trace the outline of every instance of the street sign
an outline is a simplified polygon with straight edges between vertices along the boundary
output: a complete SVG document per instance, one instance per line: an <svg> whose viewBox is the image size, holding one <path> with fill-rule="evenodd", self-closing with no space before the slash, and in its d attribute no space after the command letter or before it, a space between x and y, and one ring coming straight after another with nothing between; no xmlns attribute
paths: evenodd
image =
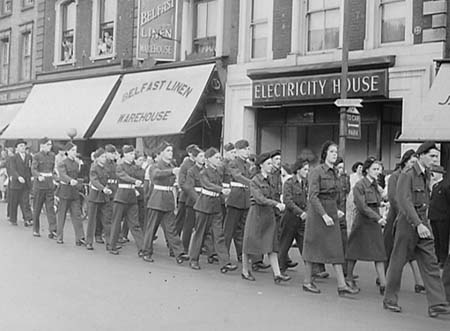
<svg viewBox="0 0 450 331"><path fill-rule="evenodd" d="M361 102L364 100L362 99L337 99L334 103L337 107L341 108L342 107L362 107Z"/></svg>
<svg viewBox="0 0 450 331"><path fill-rule="evenodd" d="M357 107L350 107L347 109L346 116L346 135L347 139L360 140L361 138L361 117L359 111L355 108Z"/></svg>

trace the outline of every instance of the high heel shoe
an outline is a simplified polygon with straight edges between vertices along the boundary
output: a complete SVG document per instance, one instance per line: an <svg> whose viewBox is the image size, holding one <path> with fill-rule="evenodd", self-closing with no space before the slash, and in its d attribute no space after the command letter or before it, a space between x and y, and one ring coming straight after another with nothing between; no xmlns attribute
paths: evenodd
<svg viewBox="0 0 450 331"><path fill-rule="evenodd" d="M276 284L280 284L282 280L283 281L288 281L292 278L290 276L281 274L280 275L274 276L274 281Z"/></svg>
<svg viewBox="0 0 450 331"><path fill-rule="evenodd" d="M425 292L426 290L424 286L422 285L416 284L414 288L415 292L415 293L419 294Z"/></svg>
<svg viewBox="0 0 450 331"><path fill-rule="evenodd" d="M339 296L345 296L346 294L353 295L354 295L360 292L360 289L358 288L352 288L348 285L344 287L338 287L337 291Z"/></svg>
<svg viewBox="0 0 450 331"><path fill-rule="evenodd" d="M241 278L248 281L254 281L256 280L254 276L252 275L250 271L249 271L247 275L246 275L243 273L241 273Z"/></svg>

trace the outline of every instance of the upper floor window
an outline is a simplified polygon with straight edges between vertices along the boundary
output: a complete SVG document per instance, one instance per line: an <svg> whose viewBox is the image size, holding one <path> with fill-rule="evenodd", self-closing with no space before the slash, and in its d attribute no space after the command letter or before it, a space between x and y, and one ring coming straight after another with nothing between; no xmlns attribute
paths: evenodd
<svg viewBox="0 0 450 331"><path fill-rule="evenodd" d="M6 31L8 32L4 32L0 33L0 84L8 84L9 76L10 53L10 31Z"/></svg>
<svg viewBox="0 0 450 331"><path fill-rule="evenodd" d="M12 13L12 0L1 0L1 15L8 15Z"/></svg>
<svg viewBox="0 0 450 331"><path fill-rule="evenodd" d="M117 10L117 0L93 0L93 23L92 48L91 53L94 58L99 57L112 57L115 53L115 35L116 29L115 29Z"/></svg>
<svg viewBox="0 0 450 331"><path fill-rule="evenodd" d="M406 10L406 1L402 0L380 0L381 34L381 43L401 42L405 41L405 32Z"/></svg>
<svg viewBox="0 0 450 331"><path fill-rule="evenodd" d="M193 52L198 54L203 53L215 53L216 47L217 25L217 0L196 0L194 6L194 29Z"/></svg>
<svg viewBox="0 0 450 331"><path fill-rule="evenodd" d="M263 58L267 57L268 42L269 34L269 17L272 13L270 0L252 0L251 7L250 31L251 35L251 47L250 56L252 59Z"/></svg>
<svg viewBox="0 0 450 331"><path fill-rule="evenodd" d="M340 10L341 0L308 0L307 3L306 15L307 19L307 51L318 51L339 48L340 38L341 13Z"/></svg>
<svg viewBox="0 0 450 331"><path fill-rule="evenodd" d="M27 80L31 80L31 74L32 42L32 24L24 26L21 32L20 37L20 54L19 77L21 81Z"/></svg>
<svg viewBox="0 0 450 331"><path fill-rule="evenodd" d="M75 52L74 54L76 38L77 0L57 0L55 7L56 11L55 38L55 64L72 63L75 61Z"/></svg>
<svg viewBox="0 0 450 331"><path fill-rule="evenodd" d="M22 8L27 8L32 7L34 6L34 2L36 1L32 0L22 0Z"/></svg>

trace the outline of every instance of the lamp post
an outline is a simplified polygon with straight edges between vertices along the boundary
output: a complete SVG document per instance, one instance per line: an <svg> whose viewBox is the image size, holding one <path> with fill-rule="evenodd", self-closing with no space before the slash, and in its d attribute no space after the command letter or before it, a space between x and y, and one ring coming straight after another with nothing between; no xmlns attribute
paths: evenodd
<svg viewBox="0 0 450 331"><path fill-rule="evenodd" d="M66 132L67 135L70 139L70 141L74 141L73 140L77 134L77 129L75 128L69 128Z"/></svg>
<svg viewBox="0 0 450 331"><path fill-rule="evenodd" d="M349 13L348 0L343 0L343 29L342 33L343 37L342 42L342 63L341 80L340 99L347 99L347 84L348 70L349 36ZM347 108L341 105L339 113L340 117L339 126L339 152L342 158L345 160L346 144L346 138L347 132L346 128L347 114Z"/></svg>

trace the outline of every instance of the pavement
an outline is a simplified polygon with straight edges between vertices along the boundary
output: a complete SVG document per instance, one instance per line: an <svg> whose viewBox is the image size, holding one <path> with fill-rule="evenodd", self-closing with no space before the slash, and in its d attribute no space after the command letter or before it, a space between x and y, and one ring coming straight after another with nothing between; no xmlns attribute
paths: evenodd
<svg viewBox="0 0 450 331"><path fill-rule="evenodd" d="M59 245L46 237L46 219L41 217L44 227L40 238L33 238L31 228L24 228L21 221L17 227L5 222L6 206L3 202L0 206L0 249L1 253L0 286L0 330L16 331L45 331L62 330L66 331L165 330L214 330L292 330L296 329L319 330L434 330L450 330L450 315L433 319L427 316L427 304L424 294L414 294L411 271L406 267L399 302L405 312L397 314L382 310L382 300L375 285L375 270L371 263L359 263L355 271L360 277L361 293L353 298L339 298L336 292L336 280L329 265L330 278L317 283L323 293L318 296L301 291L304 269L303 264L288 273L293 277L291 281L282 285L275 285L270 271L254 273L256 282L248 282L241 279L239 270L221 275L217 265L208 265L204 256L200 262L202 270L196 271L189 268L187 262L180 266L169 256L161 232L155 246L154 263L147 263L139 259L133 242L127 243L118 256L107 254L104 245L96 245L94 251L75 246L72 226L70 220L65 225L65 245ZM297 261L301 261L297 250L291 250L291 257Z"/></svg>

